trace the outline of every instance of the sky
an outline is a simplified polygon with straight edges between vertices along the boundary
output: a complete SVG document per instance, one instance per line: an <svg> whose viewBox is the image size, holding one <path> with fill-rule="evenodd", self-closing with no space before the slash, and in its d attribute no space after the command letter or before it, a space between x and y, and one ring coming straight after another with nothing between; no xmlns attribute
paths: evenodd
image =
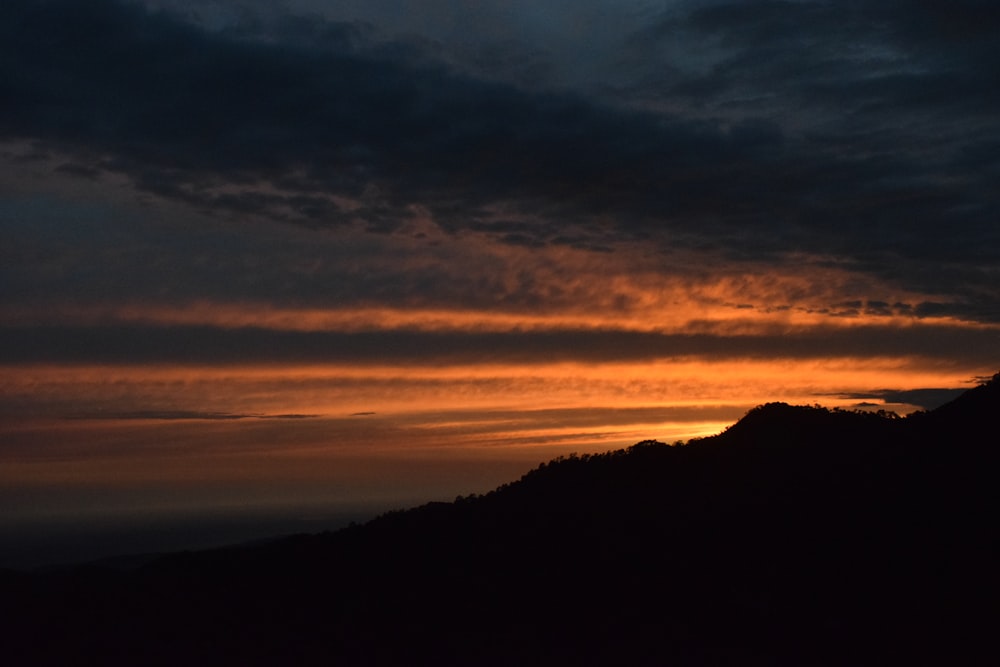
<svg viewBox="0 0 1000 667"><path fill-rule="evenodd" d="M318 521L488 490L555 456L619 448L649 437L669 442L718 432L760 403L775 401L906 412L937 405L999 369L1000 345L1000 9L995 2L642 0L455 1L4 0L0 7L0 502L0 535L43 535L51 527L184 525L180 518L269 516Z"/></svg>

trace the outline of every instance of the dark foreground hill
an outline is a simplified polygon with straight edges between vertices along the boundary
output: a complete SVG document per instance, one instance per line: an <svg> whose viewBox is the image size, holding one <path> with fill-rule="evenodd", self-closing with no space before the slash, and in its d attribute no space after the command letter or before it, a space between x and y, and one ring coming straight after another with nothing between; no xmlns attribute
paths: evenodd
<svg viewBox="0 0 1000 667"><path fill-rule="evenodd" d="M4 664L203 665L838 665L997 664L999 643L998 504L1000 377L947 405L906 419L778 404L760 406L722 434L677 447L646 441L624 451L556 460L489 494L386 515L368 524L329 534L294 537L262 545L168 556L129 572L91 567L49 574L5 573L0 580Z"/></svg>

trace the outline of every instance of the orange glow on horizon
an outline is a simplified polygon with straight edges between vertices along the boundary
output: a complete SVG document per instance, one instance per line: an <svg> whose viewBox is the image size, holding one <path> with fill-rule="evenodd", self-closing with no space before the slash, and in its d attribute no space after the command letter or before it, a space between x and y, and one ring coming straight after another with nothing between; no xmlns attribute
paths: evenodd
<svg viewBox="0 0 1000 667"><path fill-rule="evenodd" d="M878 358L874 359L726 360L675 359L636 363L587 364L576 362L516 364L459 364L447 366L335 365L154 366L64 365L9 366L2 369L6 382L0 393L10 400L24 396L65 416L147 410L194 410L224 413L348 415L357 412L408 413L519 408L673 406L729 404L752 405L770 401L847 406L854 401L836 395L881 389L908 389L924 387L960 387L972 377L985 374L989 369L907 358Z"/></svg>
<svg viewBox="0 0 1000 667"><path fill-rule="evenodd" d="M485 492L560 454L606 452L649 438L670 442L718 433L757 404L773 401L850 407L883 389L963 388L971 378L997 371L967 359L855 351L873 331L885 350L895 331L926 332L935 336L999 331L1000 326L949 317L916 317L916 306L934 298L873 283L868 277L811 256L769 272L683 253L668 257L636 246L605 255L563 247L529 249L496 243L469 234L411 253L395 252L358 263L377 275L385 261L387 297L341 301L311 292L313 301L226 300L224 295L160 302L10 304L0 308L8 328L90 327L98 347L102 330L118 326L199 327L236 332L241 329L356 334L379 332L456 334L556 334L534 349L514 341L498 352L474 343L453 355L445 348L423 357L417 344L390 363L372 348L361 358L314 362L230 358L228 362L175 363L148 346L146 363L108 363L12 362L0 366L0 430L6 445L0 456L0 485L32 511L49 496L53 507L118 507L101 495L108 489L123 489L122 506L249 504L307 496L333 502L451 499L455 493ZM583 341L561 361L545 355L563 341L572 346L574 332L588 332L580 341L597 340L603 332L713 338L707 352L671 355L672 344L622 352L623 361L602 361L641 336L608 337L607 349L590 356ZM411 295L403 277L431 275L440 289ZM785 337L820 341L816 349L785 351ZM333 233L308 239L320 245L339 240Z"/></svg>

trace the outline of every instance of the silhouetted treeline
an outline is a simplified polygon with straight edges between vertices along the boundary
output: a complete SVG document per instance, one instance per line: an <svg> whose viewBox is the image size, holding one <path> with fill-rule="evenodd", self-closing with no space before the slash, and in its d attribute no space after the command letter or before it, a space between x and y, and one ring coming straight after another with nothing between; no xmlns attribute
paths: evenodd
<svg viewBox="0 0 1000 667"><path fill-rule="evenodd" d="M995 664L998 609L998 454L996 430L1000 406L1000 377L935 410L902 419L877 414L772 404L760 406L719 436L670 445L647 440L626 450L556 459L489 493L393 513L335 533L297 536L262 545L168 556L129 572L90 567L49 574L5 573L2 578L5 649L10 664L190 665L194 664L455 665L830 665Z"/></svg>

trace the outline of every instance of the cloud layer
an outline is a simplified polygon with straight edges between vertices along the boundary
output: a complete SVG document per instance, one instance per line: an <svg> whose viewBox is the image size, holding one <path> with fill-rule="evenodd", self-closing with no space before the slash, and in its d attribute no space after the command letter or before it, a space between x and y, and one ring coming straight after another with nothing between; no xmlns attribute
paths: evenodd
<svg viewBox="0 0 1000 667"><path fill-rule="evenodd" d="M431 45L352 22L276 14L213 27L187 22L179 15L106 0L91 3L14 1L2 8L3 107L0 130L6 138L33 140L41 154L57 149L69 158L56 168L84 179L123 174L137 190L234 217L261 216L319 227L359 224L376 231L398 231L420 214L448 232L473 231L513 244L615 248L621 241L641 239L668 247L720 247L729 255L776 262L790 251L836 256L869 273L979 307L980 314L996 318L997 214L998 96L992 84L1000 62L997 10L980 2L961 2L941 11L921 2L828 4L824 2L678 3L621 39L628 51L604 54L609 65L590 81L540 89L478 75Z"/></svg>
<svg viewBox="0 0 1000 667"><path fill-rule="evenodd" d="M321 3L9 1L0 13L0 131L4 193L0 216L5 235L4 363L235 363L248 358L278 362L433 364L550 359L596 363L684 358L917 357L989 366L999 353L995 326L1000 320L997 176L1000 98L991 82L1000 62L993 5L969 1L938 9L924 3L726 2L619 3L483 4L474 10L441 1L408 18L396 2L331 6Z"/></svg>

